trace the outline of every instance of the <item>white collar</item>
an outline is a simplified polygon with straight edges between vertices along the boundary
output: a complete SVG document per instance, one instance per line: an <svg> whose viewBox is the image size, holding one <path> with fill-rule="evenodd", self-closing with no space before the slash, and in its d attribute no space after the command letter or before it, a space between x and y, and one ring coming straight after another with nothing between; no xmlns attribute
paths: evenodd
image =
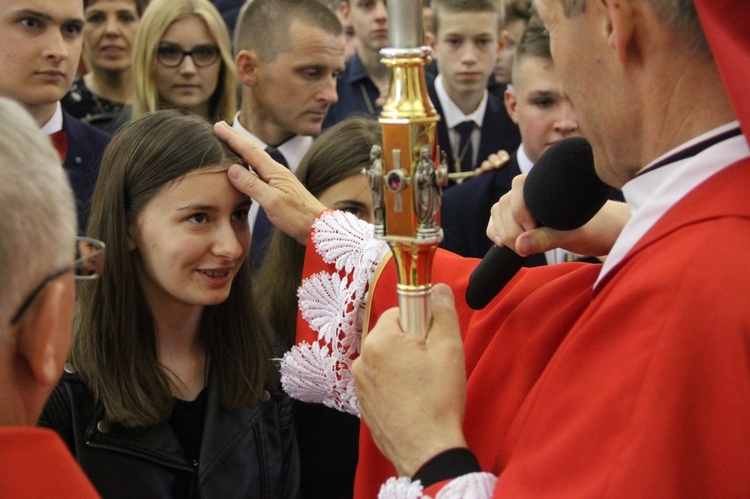
<svg viewBox="0 0 750 499"><path fill-rule="evenodd" d="M313 137L309 136L295 135L294 136L275 148L283 155L287 162L291 171L295 173L305 153L306 153L313 141ZM234 118L233 128L239 131L251 139L260 147L265 149L269 146L244 127L240 122L239 118L240 112L237 112Z"/></svg>
<svg viewBox="0 0 750 499"><path fill-rule="evenodd" d="M452 129L460 123L469 120L474 121L478 128L482 127L483 122L488 100L488 93L485 88L482 99L475 111L468 115L465 115L452 100L448 95L443 83L442 75L440 73L435 80L435 89L443 110L442 118L444 119L448 129Z"/></svg>
<svg viewBox="0 0 750 499"><path fill-rule="evenodd" d="M45 134L50 135L59 131L63 130L63 117L62 108L59 100L56 104L56 109L54 113L50 119L40 128Z"/></svg>
<svg viewBox="0 0 750 499"><path fill-rule="evenodd" d="M528 174L531 170L534 164L528 157L525 152L522 143L518 148L516 153L516 157L517 161L520 171L524 174Z"/></svg>
<svg viewBox="0 0 750 499"><path fill-rule="evenodd" d="M631 217L619 235L610 253L607 257L597 280L596 287L605 275L611 271L658 221L670 209L695 188L711 177L737 161L750 156L750 148L743 134L722 141L707 148L690 158L678 160L635 177L624 185L622 191L631 211ZM733 121L690 140L650 163L647 167L659 161L702 141L739 127L739 121Z"/></svg>

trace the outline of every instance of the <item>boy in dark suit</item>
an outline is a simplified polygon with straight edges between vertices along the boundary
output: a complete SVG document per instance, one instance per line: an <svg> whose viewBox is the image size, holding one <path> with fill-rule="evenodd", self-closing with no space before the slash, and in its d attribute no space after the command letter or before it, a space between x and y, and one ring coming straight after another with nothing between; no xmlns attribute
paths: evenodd
<svg viewBox="0 0 750 499"><path fill-rule="evenodd" d="M505 91L505 105L512 121L520 128L522 143L505 167L491 172L446 191L443 197L441 209L441 224L445 235L441 247L462 255L482 258L493 244L485 235L492 205L504 194L510 190L512 179L522 173L528 173L533 165L550 145L567 137L580 135L575 113L558 77L550 54L549 37L539 19L532 19L521 39L513 66L512 86ZM555 255L535 254L527 262L527 267L557 262Z"/></svg>
<svg viewBox="0 0 750 499"><path fill-rule="evenodd" d="M101 157L110 137L93 127L77 120L63 111L59 101L67 92L76 74L82 48L83 0L60 0L53 2L41 0L0 0L0 67L4 68L0 75L0 95L15 100L30 113L42 130L51 136L68 174L77 202L79 231L85 230L88 217L88 207L98 173Z"/></svg>
<svg viewBox="0 0 750 499"><path fill-rule="evenodd" d="M521 142L518 127L511 121L500 99L488 93L486 86L493 72L500 44L499 38L502 16L494 0L434 0L433 8L434 55L438 63L439 73L433 84L428 83L429 96L442 119L438 125L438 138L441 149L447 154L450 172L475 170L491 154L501 150L514 151Z"/></svg>
<svg viewBox="0 0 750 499"><path fill-rule="evenodd" d="M349 117L357 115L368 115L377 118L385 102L390 76L390 70L381 63L380 49L388 47L388 14L385 0L342 0L338 5L338 11L344 24L350 25L353 29L355 41L355 52L347 62L337 81L337 89L338 101L331 106L323 124L324 129L334 125Z"/></svg>

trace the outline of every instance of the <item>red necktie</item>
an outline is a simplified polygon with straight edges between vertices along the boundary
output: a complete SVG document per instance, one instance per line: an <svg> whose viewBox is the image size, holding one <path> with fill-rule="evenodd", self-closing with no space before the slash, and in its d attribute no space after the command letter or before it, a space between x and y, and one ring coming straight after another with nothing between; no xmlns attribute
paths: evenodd
<svg viewBox="0 0 750 499"><path fill-rule="evenodd" d="M64 163L66 158L67 150L67 137L65 131L61 130L50 135L50 137L56 150L57 150L62 162Z"/></svg>

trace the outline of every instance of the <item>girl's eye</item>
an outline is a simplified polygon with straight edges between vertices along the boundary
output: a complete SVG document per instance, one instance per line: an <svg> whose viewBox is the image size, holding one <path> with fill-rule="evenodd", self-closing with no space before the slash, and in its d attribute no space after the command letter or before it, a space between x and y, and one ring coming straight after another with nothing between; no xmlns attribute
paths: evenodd
<svg viewBox="0 0 750 499"><path fill-rule="evenodd" d="M196 213L188 218L187 220L193 223L200 224L206 223L207 221L207 217L205 213Z"/></svg>
<svg viewBox="0 0 750 499"><path fill-rule="evenodd" d="M361 219L365 219L365 215L364 211L361 207L355 206L348 206L340 208L340 211L342 211L350 213Z"/></svg>
<svg viewBox="0 0 750 499"><path fill-rule="evenodd" d="M248 220L248 216L249 210L245 209L241 210L237 210L233 215L233 221L239 221L244 222Z"/></svg>

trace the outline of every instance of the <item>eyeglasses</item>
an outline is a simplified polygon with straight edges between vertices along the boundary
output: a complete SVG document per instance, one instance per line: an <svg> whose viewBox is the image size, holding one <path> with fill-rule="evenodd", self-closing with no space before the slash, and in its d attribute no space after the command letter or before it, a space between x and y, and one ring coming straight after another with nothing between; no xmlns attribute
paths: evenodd
<svg viewBox="0 0 750 499"><path fill-rule="evenodd" d="M159 63L170 68L175 68L180 66L183 62L186 56L190 56L197 67L206 67L212 65L218 60L220 53L219 47L212 45L199 45L195 47L190 51L186 51L177 46L171 45L160 45L156 51L156 57Z"/></svg>
<svg viewBox="0 0 750 499"><path fill-rule="evenodd" d="M98 278L101 274L103 270L105 257L105 244L99 240L83 237L76 237L76 257L73 263L45 277L41 282L29 295L20 306L11 319L11 325L16 325L25 312L48 283L53 280L74 269L74 278L77 280L92 280Z"/></svg>

